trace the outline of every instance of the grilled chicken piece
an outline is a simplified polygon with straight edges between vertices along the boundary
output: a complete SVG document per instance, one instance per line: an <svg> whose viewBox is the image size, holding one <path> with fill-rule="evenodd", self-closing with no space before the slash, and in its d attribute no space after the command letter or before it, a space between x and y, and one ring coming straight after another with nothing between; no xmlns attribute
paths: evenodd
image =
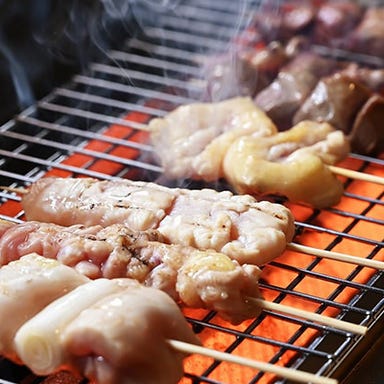
<svg viewBox="0 0 384 384"><path fill-rule="evenodd" d="M260 33L264 41L270 41L275 39L281 41L288 41L292 36L300 34L305 34L306 30L311 26L316 13L316 7L308 2L298 1L293 0L280 3L266 2L261 4L260 11L255 13L252 23L253 27Z"/></svg>
<svg viewBox="0 0 384 384"><path fill-rule="evenodd" d="M200 344L176 304L163 292L143 286L131 279L98 279L82 285L51 303L23 325L16 334L15 339L16 350L22 361L34 372L39 375L46 375L62 369L70 370L96 383L111 384L129 383L136 384L154 383L169 384L177 383L183 374L182 362L185 355L176 351L168 344L167 340L175 339L189 343Z"/></svg>
<svg viewBox="0 0 384 384"><path fill-rule="evenodd" d="M31 185L30 189L23 197L22 205L28 220L46 221L64 225L78 224L107 226L116 223L124 224L135 230L157 229L168 243L192 246L201 250L212 249L225 254L242 264L262 264L280 255L286 249L286 244L292 240L294 233L294 219L290 210L282 205L264 201L259 203L252 197L248 195L237 196L228 191L219 192L210 189L196 190L164 187L154 183L138 182L127 180L101 181L88 178L44 178Z"/></svg>
<svg viewBox="0 0 384 384"><path fill-rule="evenodd" d="M254 104L250 98L235 98L216 103L197 103L178 107L163 118L155 118L150 121L149 126L151 133L151 138L157 158L163 167L166 176L172 178L187 177L209 181L213 181L222 177L222 160L229 145L238 137L252 133L260 136L274 132L276 128L271 120L258 108Z"/></svg>
<svg viewBox="0 0 384 384"><path fill-rule="evenodd" d="M14 337L19 328L28 320L50 303L79 286L89 281L85 276L81 275L71 268L63 265L55 260L46 259L36 254L29 254L18 260L10 263L6 266L0 268L0 320L1 324L0 331L0 355L4 356L14 361L19 362L14 345Z"/></svg>
<svg viewBox="0 0 384 384"><path fill-rule="evenodd" d="M242 135L237 135L237 130L229 131L213 140L214 145L221 146L220 155L220 175L239 193L245 193L256 196L271 194L284 196L296 202L300 201L319 207L329 206L338 202L343 192L342 185L334 175L327 169L327 164L334 164L343 159L348 155L350 148L348 139L342 132L338 132L329 124L322 124L312 121L306 121L299 126L291 129L284 134L278 131L271 121L262 114L262 122L269 122L271 128L260 131L248 132L244 131ZM174 125L170 120L168 125L164 127L159 127L158 135L167 138L171 128L179 132L180 141L185 146L189 145L185 130L179 128L181 121ZM189 207L191 212L199 209L188 199L179 198L173 209L177 208L180 201L184 210ZM172 231L162 229L163 221L159 229L166 237L178 230L177 226L170 227ZM206 149L202 151L214 161L215 157L214 152L209 153ZM204 131L205 125L196 126L195 136L199 134L199 130ZM173 212L164 219L167 224L172 218ZM207 108L216 108L216 103L206 104ZM324 177L324 184L320 181L319 177ZM188 177L189 173L178 176ZM259 107L252 106L257 112ZM187 221L196 220L186 218ZM196 151L195 158L199 156ZM204 210L209 210L208 205Z"/></svg>
<svg viewBox="0 0 384 384"><path fill-rule="evenodd" d="M368 154L379 154L384 152L384 129L383 125L384 117L384 98L378 94L373 94L362 107L358 113L349 134L351 145L357 153Z"/></svg>
<svg viewBox="0 0 384 384"><path fill-rule="evenodd" d="M353 29L354 29L364 13L362 6L356 2L348 0L333 0L321 4L317 10L313 25L313 40L317 43L332 47L343 47L347 45L348 37Z"/></svg>
<svg viewBox="0 0 384 384"><path fill-rule="evenodd" d="M371 95L370 90L359 83L341 73L336 73L330 76L322 78L318 83L311 94L296 113L293 119L294 124L304 120L312 120L320 122L327 122L337 129L342 130L346 135L350 132L353 122L358 111Z"/></svg>
<svg viewBox="0 0 384 384"><path fill-rule="evenodd" d="M346 67L341 73L341 74L346 76L355 81L369 88L371 92L378 93L382 93L384 90L384 69L382 68L373 69L371 68L361 66L355 63L349 63Z"/></svg>
<svg viewBox="0 0 384 384"><path fill-rule="evenodd" d="M295 113L314 88L320 78L329 74L335 69L336 65L334 60L330 60L313 53L307 52L302 52L280 70L275 80L267 87L256 95L254 101L273 121L281 131L292 127L292 120Z"/></svg>
<svg viewBox="0 0 384 384"><path fill-rule="evenodd" d="M349 36L350 40L348 46L348 48L358 52L378 57L382 57L384 53L384 26L383 22L384 14L384 7L377 6L379 7L368 7L365 12L360 22L355 29Z"/></svg>
<svg viewBox="0 0 384 384"><path fill-rule="evenodd" d="M99 278L129 278L137 280L147 286L162 290L172 297L175 301L187 306L215 310L223 318L237 324L247 319L256 317L260 311L256 304L248 299L250 297L260 297L258 285L260 270L257 266L251 265L240 266L237 261L232 260L224 254L213 251L200 251L188 246L163 244L157 241L163 237L155 230L144 232L130 230L126 226L117 224L104 228L100 226L86 227L79 225L68 227L37 222L27 222L9 227L0 240L0 266L31 252L36 252L47 258L54 258L92 279Z"/></svg>
<svg viewBox="0 0 384 384"><path fill-rule="evenodd" d="M294 42L289 42L286 50L280 42L273 41L266 46L255 48L243 48L218 57L209 57L203 64L203 77L207 82L208 99L215 102L239 96L253 96L264 88L273 80L281 66L287 62L290 56L300 47L296 38Z"/></svg>
<svg viewBox="0 0 384 384"><path fill-rule="evenodd" d="M328 122L337 129L343 131L348 138L351 144L351 151L363 154L371 154L380 153L384 147L384 130L381 123L384 116L384 100L382 96L375 94L365 85L358 80L365 74L371 75L371 80L368 75L364 81L367 85L371 84L373 88L379 86L381 74L376 72L377 76L367 69L361 69L363 72L349 70L334 74L332 76L321 79L311 94L294 116L294 123L304 120L312 120L320 122Z"/></svg>
<svg viewBox="0 0 384 384"><path fill-rule="evenodd" d="M258 194L274 194L286 196L292 202L304 202L318 208L332 206L338 202L343 192L343 187L340 181L328 169L327 164L333 164L339 161L349 153L349 145L348 141L341 131L335 131L329 124L304 121L287 131L266 137L256 139L251 136L241 137L230 147L224 160L224 169L226 178L235 188L239 193Z"/></svg>

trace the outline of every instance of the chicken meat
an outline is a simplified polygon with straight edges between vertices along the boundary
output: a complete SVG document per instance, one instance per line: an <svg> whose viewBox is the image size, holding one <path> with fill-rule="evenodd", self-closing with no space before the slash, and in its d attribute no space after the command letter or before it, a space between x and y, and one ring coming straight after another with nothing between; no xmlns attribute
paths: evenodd
<svg viewBox="0 0 384 384"><path fill-rule="evenodd" d="M224 160L224 169L226 178L239 193L255 194L260 195L273 194L285 196L292 202L302 202L318 208L328 207L338 203L343 193L343 185L327 166L327 164L335 164L349 154L349 142L341 131L335 131L328 123L318 123L304 120L289 130L263 138L255 138L251 136L240 138L230 147Z"/></svg>
<svg viewBox="0 0 384 384"><path fill-rule="evenodd" d="M217 168L221 169L219 173L237 193L252 195L256 197L267 195L276 195L283 196L294 202L302 202L317 208L328 207L337 203L341 198L343 191L343 187L340 181L329 171L328 165L334 165L348 156L350 149L349 139L345 134L329 124L308 120L303 121L284 132L279 132L272 122L248 99L250 109L256 111L255 117L259 116L265 128L264 122L268 122L268 129L256 130L243 130L243 134L237 135L237 128L231 127L234 133L230 130L222 134L215 132L219 135L212 141L211 149L215 147L215 151L208 151L209 145L202 150L202 156L207 156L207 163L217 162ZM189 119L183 119L180 114L177 125L169 118L167 125L162 127L158 126L157 137L167 138L171 129L178 132L179 145L187 147L194 145L188 139L188 129L184 129L189 123ZM199 135L199 130L205 131L206 125L195 126L195 135ZM213 109L218 105L214 103L207 103L205 107ZM166 160L163 164L166 174L170 175ZM185 177L191 177L189 171L177 175ZM207 168L203 167L200 171L200 178ZM209 171L206 180L215 175ZM231 103L238 103L241 99L232 99ZM194 151L195 159L199 158L199 153ZM177 109L170 115L179 113ZM316 60L312 56L313 66ZM336 111L338 121L340 113ZM192 211L198 208L190 206ZM220 109L215 110L220 114Z"/></svg>
<svg viewBox="0 0 384 384"><path fill-rule="evenodd" d="M255 96L254 100L257 106L259 107L270 117L280 130L285 130L291 128L293 116L314 88L320 78L329 74L336 69L336 64L334 60L327 59L309 51L304 51L295 56L293 59L280 70L275 80Z"/></svg>
<svg viewBox="0 0 384 384"><path fill-rule="evenodd" d="M0 269L0 355L4 356L14 361L19 362L15 349L14 342L14 337L19 327L50 303L79 286L90 280L73 269L54 260L44 258L36 254L28 254Z"/></svg>
<svg viewBox="0 0 384 384"><path fill-rule="evenodd" d="M52 258L74 268L79 272L92 279L103 278L132 278L146 286L162 290L180 304L186 306L214 310L223 318L235 324L240 323L246 319L258 317L260 309L250 297L261 298L258 286L260 270L256 265L241 265L224 254L211 250L201 251L189 246L164 244L158 241L161 237L156 230L145 231L134 231L121 224L117 224L104 228L100 226L85 227L78 225L67 227L37 222L28 222L10 226L0 239L0 265L4 265L34 251L47 258Z"/></svg>
<svg viewBox="0 0 384 384"><path fill-rule="evenodd" d="M134 230L157 229L164 238L167 243L192 246L200 250L213 250L223 253L242 264L252 264L261 265L279 256L286 249L286 245L292 240L295 228L293 215L289 209L282 205L264 201L259 202L250 195L235 195L229 191L218 192L212 189L192 190L177 188L169 188L152 183L122 179L107 181L85 178L43 178L32 185L23 197L22 202L27 219L55 223L66 226L75 224L108 226L117 223L123 224Z"/></svg>
<svg viewBox="0 0 384 384"><path fill-rule="evenodd" d="M214 181L223 176L222 161L227 149L236 138L245 135L252 134L259 136L276 132L276 128L273 123L262 110L256 107L249 97L236 97L225 101L210 103L195 103L178 107L163 118L156 118L151 120L148 127L151 133L151 139L156 157L164 169L165 175L170 178L186 177L208 181Z"/></svg>
<svg viewBox="0 0 384 384"><path fill-rule="evenodd" d="M71 268L36 254L30 254L1 268L0 276L1 354L20 364L24 364L36 374L45 375L65 370L100 384L151 384L155 383L168 384L176 384L183 375L183 360L186 355L175 350L167 341L171 339L199 345L200 341L195 335L177 305L164 293L156 289L145 287L132 279L102 279L90 280Z"/></svg>

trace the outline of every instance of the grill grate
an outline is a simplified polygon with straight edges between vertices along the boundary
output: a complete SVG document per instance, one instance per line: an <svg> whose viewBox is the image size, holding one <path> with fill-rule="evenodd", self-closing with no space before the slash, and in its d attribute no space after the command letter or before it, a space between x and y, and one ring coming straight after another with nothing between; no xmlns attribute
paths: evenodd
<svg viewBox="0 0 384 384"><path fill-rule="evenodd" d="M76 76L64 87L60 87L1 127L0 170L0 185L23 187L48 174L60 176L88 176L104 179L119 177L163 182L161 168L152 160L152 149L147 140L146 124L150 118L164 115L178 105L202 99L206 87L200 68L201 56L230 49L230 39L247 24L258 3L242 0L240 9L235 2L197 0L180 2L173 12L166 11L157 13L156 22L140 17L146 32L130 38L121 48L107 53L105 60L91 63L87 72ZM346 265L341 268L340 263L287 251L282 257L265 267L260 285L267 299L334 316L369 328L368 336L364 337L266 310L259 318L236 327L227 324L216 318L214 313L197 310L186 310L185 314L206 345L217 349L327 376L343 377L350 366L382 329L384 314L384 273L362 267ZM296 218L297 238L305 245L384 260L383 241L384 191L373 184L346 180L346 191L341 204L337 207L319 211L297 205L291 206ZM285 382L268 374L192 356L186 362L185 382L217 383L232 382L246 383ZM352 154L342 165L362 172L382 174L384 159ZM1 190L0 218L17 222L24 220L18 196ZM27 371L2 360L0 364L1 378L13 382L41 382ZM184 179L177 186L194 188L195 184ZM285 335L277 331L290 326ZM219 189L226 187L218 183L211 186ZM143 14L137 5L136 16Z"/></svg>

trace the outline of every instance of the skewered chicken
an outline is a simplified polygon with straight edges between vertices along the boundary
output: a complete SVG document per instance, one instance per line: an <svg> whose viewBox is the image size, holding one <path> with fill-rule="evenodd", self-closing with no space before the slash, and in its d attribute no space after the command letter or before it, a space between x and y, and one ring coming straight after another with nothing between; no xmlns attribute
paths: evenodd
<svg viewBox="0 0 384 384"><path fill-rule="evenodd" d="M301 50L305 44L305 39L298 37L294 37L284 45L277 41L272 41L267 46L241 48L218 57L216 56L207 58L203 64L203 76L207 83L208 100L215 102L238 96L250 96L252 97L264 88L275 78L278 71L287 61Z"/></svg>
<svg viewBox="0 0 384 384"><path fill-rule="evenodd" d="M379 153L384 149L384 131L381 122L384 117L384 98L377 94L373 94L368 85L374 89L382 87L383 81L383 71L375 71L364 68L355 69L347 67L347 69L320 80L310 95L296 113L293 119L294 123L308 119L321 122L328 122L345 133L350 141L352 150L362 154Z"/></svg>
<svg viewBox="0 0 384 384"><path fill-rule="evenodd" d="M384 152L384 131L382 123L384 120L384 97L378 94L373 94L366 102L358 112L349 134L353 148L356 152L364 154L379 154Z"/></svg>
<svg viewBox="0 0 384 384"><path fill-rule="evenodd" d="M359 2L347 0L318 1L303 1L289 0L283 2L275 3L265 2L249 26L257 40L269 41L273 39L285 42L294 36L302 35L308 37L311 42L337 48L354 48L359 51L375 54L374 46L370 42L382 40L381 26L380 7L370 5L366 6ZM249 44L256 42L254 38Z"/></svg>
<svg viewBox="0 0 384 384"><path fill-rule="evenodd" d="M355 51L376 56L381 58L384 53L384 44L383 40L384 34L384 27L382 22L384 15L384 6L380 6L376 7L371 7L367 8L360 22L350 35L350 40L347 47Z"/></svg>
<svg viewBox="0 0 384 384"><path fill-rule="evenodd" d="M259 109L255 107L251 99L246 97L239 97L216 103L196 103L178 107L164 118L155 118L150 121L149 126L155 154L165 169L167 176L172 178L189 177L210 181L214 181L223 176L222 161L228 148L237 137L250 134L261 136L268 134L275 133L277 130L272 121Z"/></svg>
<svg viewBox="0 0 384 384"><path fill-rule="evenodd" d="M107 226L116 223L122 223L135 230L157 229L168 243L192 246L201 250L213 250L224 253L241 264L262 264L280 255L286 249L286 244L292 240L294 233L294 221L292 213L285 206L264 201L258 202L249 195L234 195L228 191L219 192L210 189L196 190L164 187L154 183L138 182L127 180L101 181L88 178L45 178L34 183L23 197L22 204L28 220L52 222L62 225L69 225L79 223L88 226L97 224Z"/></svg>
<svg viewBox="0 0 384 384"><path fill-rule="evenodd" d="M276 69L280 67L281 63L287 60L284 50L281 44L277 43L271 43L268 47L264 47L259 50L252 49L235 51L218 57L209 57L203 64L202 74L207 83L208 100L213 101L223 100L237 96L247 96L255 94L266 86L274 76Z"/></svg>
<svg viewBox="0 0 384 384"><path fill-rule="evenodd" d="M98 279L81 286L50 304L21 327L16 334L15 339L16 350L22 360L31 370L40 375L44 375L68 367L92 380L102 384L113 383L176 383L183 375L182 362L184 355L173 350L166 341L170 339L176 339L195 344L199 343L197 339L176 305L169 297L160 291L142 286L133 280L127 279Z"/></svg>
<svg viewBox="0 0 384 384"><path fill-rule="evenodd" d="M219 135L212 139L212 143L200 148L201 153L205 156L209 155L211 159L216 161L219 175L224 178L239 192L254 195L276 194L285 196L295 202L304 202L319 207L330 206L338 202L343 192L342 183L327 169L327 164L334 164L342 160L348 155L350 148L348 140L342 132L337 132L330 125L307 121L283 133L278 133L277 129L269 119L259 111L259 107L248 103L249 112L255 111L254 117L260 116L262 129L258 132L256 120L252 126L239 118L239 123L244 124L247 129L243 129L243 135L236 135L241 127L229 125L226 133L215 132ZM189 131L182 129L191 121L183 113L182 109L178 108L171 113L171 118L164 118L162 125L158 118L152 140L156 149L161 138L168 138L171 130L179 132L177 146L188 148L191 144L188 137ZM188 168L187 173L177 173L178 176L208 179L215 175L208 170L208 177L204 177L205 168L200 168L198 174L193 166ZM170 151L165 155L165 161L161 160L166 176L176 176L173 165L177 160L171 164L167 155L171 152L179 159L183 154ZM200 125L195 127L194 135L199 136L199 130L204 131L206 127L203 120ZM207 104L205 108L212 114L218 104L213 103ZM244 104L246 99L231 99L226 103L234 105L239 102ZM196 112L195 105L182 107ZM194 159L199 159L199 152L194 152ZM216 151L208 151L212 146ZM162 157L163 152L157 154ZM222 145L220 149L215 148ZM220 108L216 110L220 113Z"/></svg>
<svg viewBox="0 0 384 384"><path fill-rule="evenodd" d="M322 78L317 84L313 91L296 113L293 119L294 124L304 120L326 121L336 128L341 130L348 135L349 130L353 123L356 113L368 99L371 93L368 88L340 73Z"/></svg>
<svg viewBox="0 0 384 384"><path fill-rule="evenodd" d="M349 151L348 143L341 131L336 131L327 123L320 124L308 121L303 121L291 129L277 134L261 138L247 137L240 138L230 147L224 160L224 170L226 178L239 193L260 194L276 194L286 196L291 202L304 202L319 208L327 207L338 203L343 193L342 183L332 173L327 166L341 160Z"/></svg>
<svg viewBox="0 0 384 384"><path fill-rule="evenodd" d="M48 304L82 284L86 283L88 279L71 268L63 265L57 261L43 258L43 257L31 254L23 257L16 262L0 268L0 355L5 356L13 360L18 361L14 348L14 336L21 325L36 314Z"/></svg>
<svg viewBox="0 0 384 384"><path fill-rule="evenodd" d="M326 113L333 115L332 107L348 116L342 124L348 128L343 131L350 133L351 151L363 154L376 155L383 151L384 143L381 124L372 124L381 121L380 107L383 101L375 94L383 91L383 73L381 57L384 51L383 36L384 30L382 20L384 13L384 7L379 5L364 5L348 0L305 2L290 1L277 4L267 3L260 8L250 26L245 31L238 43L237 50L225 59L211 58L206 60L210 65L206 71L207 88L213 96L207 101L215 101L240 95L253 97L257 105L266 112L280 130L286 130L301 120L310 119L310 115L321 115L320 122L333 120ZM370 90L372 99L363 110L345 101L357 93L341 87L337 89L335 84L325 84L336 71L338 75L351 76L351 87L356 86L361 93L361 86L367 86ZM371 68L359 68L353 76L346 68L357 65L346 60L350 50L366 54L357 56L360 64L365 63ZM306 41L306 44L299 43L290 55L282 46L289 45L291 41ZM303 113L302 106L305 102L305 109L311 108L310 113ZM328 112L324 110L324 102L329 108ZM358 114L359 118L355 125L354 119ZM190 171L193 176L194 170L191 166ZM317 101L321 97L320 108ZM262 46L266 42L271 45Z"/></svg>
<svg viewBox="0 0 384 384"><path fill-rule="evenodd" d="M360 20L364 12L362 6L358 2L347 0L340 0L336 1L332 0L320 5L314 18L312 35L315 42L327 45L333 47L345 47L348 43L348 37L357 24Z"/></svg>
<svg viewBox="0 0 384 384"><path fill-rule="evenodd" d="M174 384L182 377L183 371L182 361L185 355L173 349L168 343L168 339L175 339L189 343L200 344L178 307L166 294L158 290L146 287L131 279L99 279L90 281L73 269L60 264L56 261L44 258L36 254L30 254L1 268L0 273L1 289L0 296L0 312L4 318L1 325L3 353L7 352L7 356L18 362L26 365L37 374L49 374L64 369L86 377L96 383L111 384L129 383L133 384L149 384L153 383ZM3 348L7 341L7 349Z"/></svg>
<svg viewBox="0 0 384 384"><path fill-rule="evenodd" d="M260 11L255 13L253 20L251 25L260 33L264 41L269 41L273 39L284 41L288 40L291 37L300 33L304 34L307 28L310 27L313 20L316 14L316 7L311 2L286 1L281 4L279 3L269 2L261 3L261 7Z"/></svg>
<svg viewBox="0 0 384 384"><path fill-rule="evenodd" d="M141 273L144 277L147 272L142 269L149 263L150 256L146 254L141 263L135 254L152 242L156 243L163 238L156 230L140 231L134 231L122 225L116 225L105 228L98 226L85 227L81 225L75 225L67 227L46 223L32 221L18 224L0 221L0 232L4 232L0 238L0 266L17 259L26 254L34 252L47 258L56 259L65 264L75 268L89 278L107 277L105 278L125 277L129 273L135 273L134 278L142 280Z"/></svg>
<svg viewBox="0 0 384 384"><path fill-rule="evenodd" d="M156 230L142 231L133 231L123 225L116 224L108 227L94 226L86 228L80 225L68 227L37 222L28 222L20 224L5 224L8 228L0 239L0 266L32 252L36 252L47 258L54 258L78 271L90 278L129 278L137 280L147 286L162 290L178 302L188 306L216 310L221 317L237 324L247 319L256 317L261 312L255 302L250 301L248 297L260 297L258 285L260 269L253 265L240 265L224 254L213 251L200 251L188 246L162 244L156 240L163 238Z"/></svg>
<svg viewBox="0 0 384 384"><path fill-rule="evenodd" d="M290 128L292 124L292 118L298 109L316 85L318 80L334 71L336 67L336 61L324 58L314 53L308 52L302 52L295 57L286 65L280 70L275 80L255 96L254 101L273 121L278 126L281 131Z"/></svg>

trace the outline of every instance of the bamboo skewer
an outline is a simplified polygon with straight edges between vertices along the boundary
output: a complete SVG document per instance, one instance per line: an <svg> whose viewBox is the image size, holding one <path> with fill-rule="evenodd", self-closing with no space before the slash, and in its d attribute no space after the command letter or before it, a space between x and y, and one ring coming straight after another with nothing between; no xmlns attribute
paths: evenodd
<svg viewBox="0 0 384 384"><path fill-rule="evenodd" d="M373 268L379 270L384 270L384 262L376 260L359 257L336 252L332 251L328 251L315 248L294 243L287 243L287 249L324 258L335 260L347 263Z"/></svg>
<svg viewBox="0 0 384 384"><path fill-rule="evenodd" d="M384 185L384 177L376 176L377 175L368 174L348 169L330 165L328 165L328 167L331 171L333 173L338 175L347 177L352 179L374 183Z"/></svg>
<svg viewBox="0 0 384 384"><path fill-rule="evenodd" d="M331 172L337 175L344 176L352 179L369 182L377 184L384 185L384 177L382 177L353 170L332 165L327 165ZM11 192L14 192L21 195L27 193L27 190L20 188L15 188L3 186L0 186L1 189L7 190Z"/></svg>
<svg viewBox="0 0 384 384"><path fill-rule="evenodd" d="M24 195L28 193L28 190L23 188L16 188L5 186L0 186L0 189L10 192L16 193L16 194L20 195Z"/></svg>
<svg viewBox="0 0 384 384"><path fill-rule="evenodd" d="M260 371L272 373L278 376L301 383L326 384L338 384L337 380L297 370L290 368L277 366L272 364L238 356L228 353L218 351L208 348L175 340L167 340L171 347L181 352L192 354L197 354L209 357L215 360L223 361L241 365L256 369Z"/></svg>
<svg viewBox="0 0 384 384"><path fill-rule="evenodd" d="M263 299L255 298L248 298L255 302L263 309L274 311L290 315L319 323L325 325L338 329L356 334L363 335L367 332L367 327L361 325L348 322L319 314L295 308L278 303L270 302Z"/></svg>

